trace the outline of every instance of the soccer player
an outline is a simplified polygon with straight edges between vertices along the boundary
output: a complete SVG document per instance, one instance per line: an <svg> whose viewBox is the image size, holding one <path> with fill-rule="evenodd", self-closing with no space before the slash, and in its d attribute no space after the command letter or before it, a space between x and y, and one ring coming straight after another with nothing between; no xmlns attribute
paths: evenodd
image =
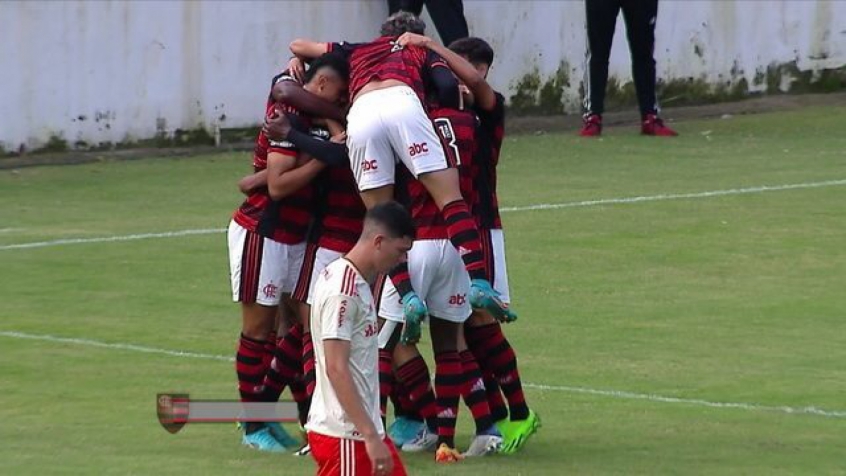
<svg viewBox="0 0 846 476"><path fill-rule="evenodd" d="M310 179L301 177L310 170L310 164L298 164L298 151L291 143L270 141L262 130L257 137L253 160L254 172L265 175L266 185L252 188L246 200L234 214L228 230L228 243L230 258L230 274L234 301L241 303L242 317L242 329L236 356L236 370L242 402L264 401L264 379L272 363L273 343L268 342L274 330L278 308L283 295L292 291L300 269L305 249L304 241L310 218L310 202L312 190L306 185ZM316 61L304 89L330 102L335 102L346 89L346 62L326 57ZM245 424L243 444L263 451L280 452L286 449L279 441L291 441L279 424L250 423ZM271 94L266 107L266 115L276 114L277 105ZM292 113L299 113L296 109L286 104L281 104ZM287 80L284 73L275 78L275 82Z"/></svg>
<svg viewBox="0 0 846 476"><path fill-rule="evenodd" d="M411 247L415 234L413 222L405 208L393 201L372 207L366 214L362 235L350 252L327 266L315 282L310 322L317 364L317 383L306 428L313 456L318 465L317 475L406 475L405 470L392 442L386 437L379 410L378 333L376 310L370 287L377 275L388 271L404 258Z"/></svg>
<svg viewBox="0 0 846 476"><path fill-rule="evenodd" d="M380 37L369 43L358 44L340 43L319 43L306 40L295 40L291 45L291 51L300 58L312 58L331 51L343 53L350 59L350 94L352 105L347 118L348 145L351 164L363 201L368 208L392 199L394 193L395 157L399 157L409 171L426 187L447 222L452 243L461 253L463 262L472 280L469 299L473 307L485 307L498 318L505 320L516 318L500 301L485 276L478 230L461 195L457 170L449 168L442 147L422 105L424 94L424 76L430 80L442 104L457 103L458 88L455 78L440 58L419 47L404 47L395 42L397 37L407 31L424 32L425 24L411 13L403 12L391 16L382 26ZM397 282L406 310L406 330L417 328L426 314L425 304L414 291Z"/></svg>
<svg viewBox="0 0 846 476"><path fill-rule="evenodd" d="M504 134L504 97L492 89L485 79L493 61L494 51L483 39L467 38L456 41L447 49L424 36L407 34L398 40L405 44L416 44L437 51L449 64L473 95L474 106L479 122L477 133L477 152L468 174L476 187L473 209L482 236L483 248L488 265L489 278L506 303L510 300L508 285L503 233L498 209L496 168ZM515 453L537 430L541 422L536 413L528 408L522 388L515 352L502 332L500 323L483 310L475 310L465 327L465 334L469 347L482 367L491 411L505 440L500 451L504 453ZM510 412L506 411L500 392L500 386L508 401Z"/></svg>
<svg viewBox="0 0 846 476"><path fill-rule="evenodd" d="M411 284L429 308L431 337L436 366L434 396L433 400L426 363L414 345L397 342L404 315L399 293L390 282L386 282L380 302L379 316L385 319L380 332L380 373L387 377L391 372L391 352L398 379L410 392L411 399L419 404L421 414L427 421L415 438L402 446L403 451L436 450L436 461L445 463L459 460L466 456L482 456L496 451L503 440L491 417L479 368L463 337L463 325L472 312L466 298L469 288L470 280L458 253L450 243L447 227L434 201L421 183L403 168L398 173L396 192L399 201L409 206L417 228L417 239L409 254L408 268ZM451 165L456 168L473 159L476 118L471 113L450 108L432 108L430 113ZM467 451L462 454L457 451L454 439L458 405L463 396L476 422L476 435ZM464 180L462 190L465 199L472 197L473 183ZM383 384L382 401L386 402L390 387ZM415 342L419 336L409 336L407 330L404 335Z"/></svg>
<svg viewBox="0 0 846 476"><path fill-rule="evenodd" d="M301 150L313 157L333 166L325 167L313 182L316 192L316 199L313 203L314 217L308 240L304 261L292 299L300 304L301 323L292 327L294 334L309 329L308 318L313 297L314 283L325 267L351 250L361 233L365 210L349 166L343 134L336 134L341 128L331 132L335 135L329 140L330 132L324 128L310 128L307 134L294 128L288 116L282 114L267 120L264 131L272 139L289 141ZM310 333L305 331L306 342L302 348L304 380L308 398L312 395L315 383L313 348ZM284 386L284 380L269 382L271 387L279 388ZM293 362L292 350L288 356L280 356L280 361ZM271 371L268 375L273 381L278 374ZM292 344L285 349L293 349ZM307 451L305 447L299 453Z"/></svg>

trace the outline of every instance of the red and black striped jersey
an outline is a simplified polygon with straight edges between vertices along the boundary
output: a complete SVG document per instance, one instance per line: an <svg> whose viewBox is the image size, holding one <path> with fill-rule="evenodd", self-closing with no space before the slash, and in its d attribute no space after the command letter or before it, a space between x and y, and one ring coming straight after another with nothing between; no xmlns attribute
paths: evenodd
<svg viewBox="0 0 846 476"><path fill-rule="evenodd" d="M492 111L475 110L478 118L477 139L477 148L472 171L472 179L475 185L475 197L471 209L480 229L501 229L502 225L498 206L497 187L497 167L504 135L505 99L500 93L496 93L496 104Z"/></svg>
<svg viewBox="0 0 846 476"><path fill-rule="evenodd" d="M315 180L316 197L314 205L314 226L309 235L309 242L316 243L321 247L341 253L346 253L350 251L357 241L362 231L366 209L361 199L355 179L351 169L347 166L338 166L325 169ZM311 128L311 134L325 140L329 140L329 131L324 129Z"/></svg>
<svg viewBox="0 0 846 476"><path fill-rule="evenodd" d="M392 79L400 81L411 87L423 103L425 94L424 78L428 70L437 66L447 67L446 62L437 54L424 48L415 46L403 46L396 43L396 37L382 36L368 43L329 43L327 47L328 51L342 54L348 58L350 65L349 97L354 98L363 87L373 81L382 81Z"/></svg>
<svg viewBox="0 0 846 476"><path fill-rule="evenodd" d="M253 191L236 211L233 217L234 221L246 229L258 233L281 243L294 244L304 240L308 230L313 191L312 186L308 185L279 201L273 201L266 186ZM267 168L267 157L270 152L296 157L299 151L294 145L286 141L271 141L261 130L256 140L253 157L254 172L258 172ZM275 114L275 109L280 108L285 112L299 114L299 111L288 105L274 102L270 93L265 108L265 117ZM271 87L281 81L294 81L293 77L286 71L273 78Z"/></svg>
<svg viewBox="0 0 846 476"><path fill-rule="evenodd" d="M475 152L476 118L472 113L449 108L432 109L429 114L440 140L450 167L457 167L459 171L461 193L467 203L471 204L474 199L474 186L471 173ZM397 167L396 199L408 207L417 228L417 239L449 239L447 227L440 210L422 183L415 179L405 167Z"/></svg>

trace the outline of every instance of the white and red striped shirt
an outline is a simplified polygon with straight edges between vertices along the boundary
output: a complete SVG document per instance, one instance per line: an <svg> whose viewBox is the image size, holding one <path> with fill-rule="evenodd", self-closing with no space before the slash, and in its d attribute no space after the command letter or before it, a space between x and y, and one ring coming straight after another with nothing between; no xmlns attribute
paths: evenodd
<svg viewBox="0 0 846 476"><path fill-rule="evenodd" d="M351 374L360 398L366 411L380 435L385 433L380 414L378 360L378 327L375 305L370 287L352 263L342 257L328 265L316 281L310 316L310 325L316 365L316 385L306 426L306 430L338 438L363 440L362 436L349 419L340 404L335 391L327 376L324 341L331 339L350 341L350 356L349 363Z"/></svg>

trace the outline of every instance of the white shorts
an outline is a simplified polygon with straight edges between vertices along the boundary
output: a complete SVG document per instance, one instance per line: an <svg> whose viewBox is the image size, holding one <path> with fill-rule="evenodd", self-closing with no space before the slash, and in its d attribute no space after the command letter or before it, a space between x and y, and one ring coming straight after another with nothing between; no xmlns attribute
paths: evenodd
<svg viewBox="0 0 846 476"><path fill-rule="evenodd" d="M402 161L415 178L422 174L449 168L444 152L431 120L423 108L418 97L410 87L398 86L369 92L356 99L348 114L347 139L351 167L360 192L394 184L397 158Z"/></svg>
<svg viewBox="0 0 846 476"><path fill-rule="evenodd" d="M506 304L510 304L510 294L506 262L504 235L502 229L494 229L488 230L480 229L482 250L485 257L489 280L494 289L500 293L501 300Z"/></svg>
<svg viewBox="0 0 846 476"><path fill-rule="evenodd" d="M342 257L343 253L338 252L321 247L314 244L309 244L306 249L305 255L296 287L291 297L297 301L312 305L315 284L321 272L331 263Z"/></svg>
<svg viewBox="0 0 846 476"><path fill-rule="evenodd" d="M233 297L233 302L256 303L266 306L274 306L279 304L282 294L293 292L303 260L305 249L305 242L291 245L281 243L247 230L232 220L228 229L228 244L230 260L230 273Z"/></svg>
<svg viewBox="0 0 846 476"><path fill-rule="evenodd" d="M467 298L470 286L470 279L461 258L449 240L416 240L408 254L409 271L412 287L421 299L426 303L431 317L462 324L471 315L471 308ZM401 298L390 280L386 278L379 305L379 317L396 322L404 322L403 308Z"/></svg>

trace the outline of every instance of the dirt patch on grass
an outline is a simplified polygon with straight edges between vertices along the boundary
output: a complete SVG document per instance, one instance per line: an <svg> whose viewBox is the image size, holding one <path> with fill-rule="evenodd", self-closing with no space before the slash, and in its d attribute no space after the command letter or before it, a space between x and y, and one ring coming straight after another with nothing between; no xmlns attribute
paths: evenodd
<svg viewBox="0 0 846 476"><path fill-rule="evenodd" d="M227 144L223 147L203 146L165 148L144 148L90 152L74 151L28 155L0 158L0 170L16 169L25 167L49 165L71 165L96 162L144 159L158 157L162 158L185 157L215 153L249 151L255 146L252 141ZM795 110L807 107L822 106L846 106L846 92L839 93L791 95L773 95L736 102L668 108L662 111L662 116L669 122L684 121L732 115L740 115ZM512 114L508 118L506 127L509 134L525 134L555 132L577 132L581 125L581 116L577 114L548 116L516 116ZM607 112L604 116L605 126L636 125L639 120L639 113L633 108L627 111Z"/></svg>

